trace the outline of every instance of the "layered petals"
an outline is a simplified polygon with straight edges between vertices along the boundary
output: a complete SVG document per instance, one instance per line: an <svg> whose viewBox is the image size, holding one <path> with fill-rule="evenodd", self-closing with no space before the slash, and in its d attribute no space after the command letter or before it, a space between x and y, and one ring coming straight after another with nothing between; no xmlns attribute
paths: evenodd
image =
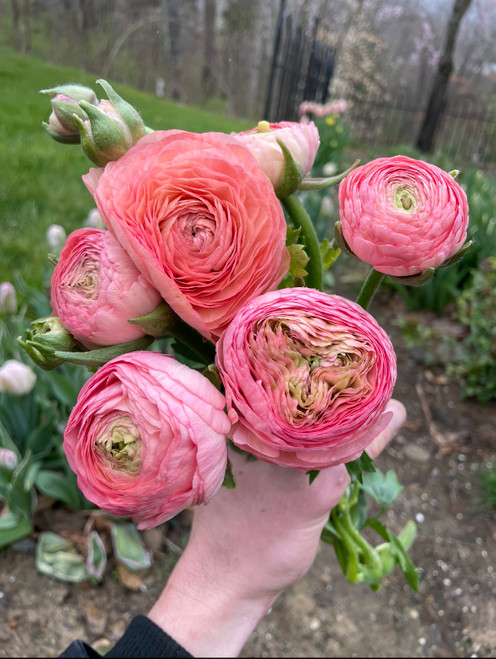
<svg viewBox="0 0 496 659"><path fill-rule="evenodd" d="M372 317L358 305L344 298L301 287L271 292L259 297L241 309L217 345L217 365L225 387L228 413L233 425L231 440L241 448L268 462L303 470L319 469L347 462L358 457L389 421L384 410L391 396L396 377L396 362L393 347L387 335Z"/></svg>
<svg viewBox="0 0 496 659"><path fill-rule="evenodd" d="M207 502L221 486L227 462L226 436L231 426L224 409L225 398L204 376L167 355L151 352L139 351L120 356L101 367L82 388L75 406L69 418L64 437L64 449L70 466L77 475L78 485L88 499L103 509L117 516L131 517L141 529L151 528L169 519L187 507Z"/></svg>

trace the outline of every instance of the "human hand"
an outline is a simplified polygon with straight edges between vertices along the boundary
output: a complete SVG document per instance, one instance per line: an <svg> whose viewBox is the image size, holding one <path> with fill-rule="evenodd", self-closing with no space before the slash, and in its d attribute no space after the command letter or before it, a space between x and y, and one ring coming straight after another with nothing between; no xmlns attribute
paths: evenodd
<svg viewBox="0 0 496 659"><path fill-rule="evenodd" d="M231 450L230 459L237 486L234 490L221 489L208 505L196 507L188 545L172 574L162 596L148 615L195 656L236 656L251 632L282 590L303 576L315 559L322 531L331 510L338 502L348 486L349 478L344 465L322 470L310 486L308 474L256 460L247 460L244 455ZM379 454L405 421L405 408L399 401L391 400L387 409L393 413L389 424L366 450L373 459Z"/></svg>

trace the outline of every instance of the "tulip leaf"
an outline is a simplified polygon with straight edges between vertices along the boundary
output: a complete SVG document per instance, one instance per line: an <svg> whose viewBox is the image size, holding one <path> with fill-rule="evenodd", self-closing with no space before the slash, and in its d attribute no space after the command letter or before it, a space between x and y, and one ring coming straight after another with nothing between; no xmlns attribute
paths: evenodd
<svg viewBox="0 0 496 659"><path fill-rule="evenodd" d="M64 503L70 507L77 510L81 508L81 500L79 490L74 485L66 474L50 470L42 470L37 475L35 482L37 489L46 496L52 497Z"/></svg>
<svg viewBox="0 0 496 659"><path fill-rule="evenodd" d="M87 572L85 562L82 556L77 551L72 542L52 532L44 532L39 537L36 550L36 568L42 573L60 580L75 583L81 582L87 580L89 576Z"/></svg>
<svg viewBox="0 0 496 659"><path fill-rule="evenodd" d="M8 546L30 535L33 530L33 526L30 520L25 517L14 515L10 510L7 514L0 517L0 549Z"/></svg>
<svg viewBox="0 0 496 659"><path fill-rule="evenodd" d="M140 535L133 523L121 524L123 523L112 523L111 528L111 533L113 549L116 560L123 564L130 570L135 572L149 568L151 564L151 558L150 554L145 548Z"/></svg>
<svg viewBox="0 0 496 659"><path fill-rule="evenodd" d="M102 540L98 533L93 530L88 537L88 555L86 563L86 567L88 574L93 581L101 582L107 563L107 554Z"/></svg>

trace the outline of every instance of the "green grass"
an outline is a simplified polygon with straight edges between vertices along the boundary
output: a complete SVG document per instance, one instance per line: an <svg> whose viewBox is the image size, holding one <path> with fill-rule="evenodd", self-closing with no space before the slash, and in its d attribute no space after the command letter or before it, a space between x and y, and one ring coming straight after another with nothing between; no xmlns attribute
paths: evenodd
<svg viewBox="0 0 496 659"><path fill-rule="evenodd" d="M92 166L78 146L61 145L51 140L41 126L42 121L47 121L50 113L50 104L46 97L39 94L39 90L70 82L82 83L93 88L99 97L105 97L95 78L76 69L56 66L33 58L21 56L6 48L0 48L0 115L2 119L0 125L0 281L12 281L15 270L31 285L40 286L48 265L47 254L49 250L45 236L48 226L55 223L63 226L67 233L81 226L88 212L95 204L80 178ZM116 91L139 110L146 124L155 129L176 128L195 132L216 131L227 132L243 130L250 127L243 122L157 98L120 85L115 85Z"/></svg>

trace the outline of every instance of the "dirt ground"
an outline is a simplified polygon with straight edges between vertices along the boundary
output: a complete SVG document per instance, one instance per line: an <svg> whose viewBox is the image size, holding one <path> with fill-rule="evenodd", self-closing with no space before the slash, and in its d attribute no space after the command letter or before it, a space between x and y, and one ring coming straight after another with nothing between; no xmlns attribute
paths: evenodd
<svg viewBox="0 0 496 659"><path fill-rule="evenodd" d="M417 519L418 536L410 553L421 574L419 593L411 592L397 568L387 579L379 592L372 592L367 586L349 584L342 575L331 547L322 545L315 564L304 578L280 597L243 649L242 657L496 657L496 511L484 508L479 485L480 468L495 454L496 405L483 406L459 399L457 386L421 364L418 352L407 349L393 321L403 309L396 298L385 303L379 319L392 338L398 354L399 375L395 394L408 408L408 423L375 464L380 470L394 469L404 489L388 514L387 523L397 532L408 519ZM108 567L103 585L65 584L41 575L35 570L34 539L26 540L0 554L0 657L57 656L74 638L83 638L104 651L118 639L133 615L146 612L161 589L175 557L171 537L177 543L178 528L187 524L187 518L181 518L174 529L163 527L146 538L155 551L154 563L138 591L127 590L116 576L116 570ZM84 517L62 510L49 509L37 517L38 530L83 526ZM434 322L430 315L424 315L424 322Z"/></svg>

